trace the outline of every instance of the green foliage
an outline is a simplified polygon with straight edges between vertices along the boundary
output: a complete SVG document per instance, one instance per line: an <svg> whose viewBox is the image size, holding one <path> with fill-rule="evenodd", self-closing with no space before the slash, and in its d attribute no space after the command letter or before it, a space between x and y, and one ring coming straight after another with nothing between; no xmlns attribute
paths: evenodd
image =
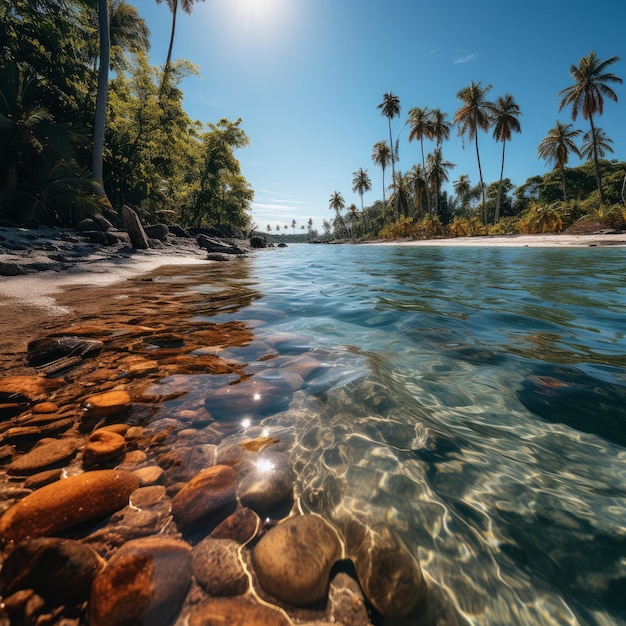
<svg viewBox="0 0 626 626"><path fill-rule="evenodd" d="M470 217L458 216L454 218L453 222L449 225L447 230L450 237L478 236L487 234L487 229L477 215Z"/></svg>
<svg viewBox="0 0 626 626"><path fill-rule="evenodd" d="M533 203L530 208L523 213L520 218L518 227L521 234L557 233L563 231L563 221L559 213L556 209L555 205L546 206Z"/></svg>
<svg viewBox="0 0 626 626"><path fill-rule="evenodd" d="M412 217L400 216L397 220L384 226L380 231L379 236L384 239L395 239L416 238L417 234L417 229Z"/></svg>

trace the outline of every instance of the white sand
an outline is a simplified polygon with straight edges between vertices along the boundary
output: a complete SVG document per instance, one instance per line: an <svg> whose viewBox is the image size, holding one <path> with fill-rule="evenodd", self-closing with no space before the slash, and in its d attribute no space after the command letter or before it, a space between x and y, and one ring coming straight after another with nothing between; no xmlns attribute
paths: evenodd
<svg viewBox="0 0 626 626"><path fill-rule="evenodd" d="M619 234L570 235L560 234L530 235L484 236L426 240L388 241L376 242L372 245L426 246L452 246L493 247L578 247L626 245L626 234Z"/></svg>

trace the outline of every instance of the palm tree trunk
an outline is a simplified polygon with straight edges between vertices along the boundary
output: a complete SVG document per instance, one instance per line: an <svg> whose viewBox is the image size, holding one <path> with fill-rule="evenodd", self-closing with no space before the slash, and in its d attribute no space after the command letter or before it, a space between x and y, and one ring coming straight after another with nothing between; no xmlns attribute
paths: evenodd
<svg viewBox="0 0 626 626"><path fill-rule="evenodd" d="M383 203L387 202L386 201L385 198L385 169L386 168L382 167L382 175L383 199Z"/></svg>
<svg viewBox="0 0 626 626"><path fill-rule="evenodd" d="M502 186L503 174L505 155L505 148L506 142L504 139L503 144L502 159L497 199L496 203L494 223L497 223L499 220L500 210L502 191Z"/></svg>
<svg viewBox="0 0 626 626"><path fill-rule="evenodd" d="M105 195L103 183L103 156L107 101L108 95L108 80L110 57L110 40L108 6L107 0L98 0L99 51L100 60L99 65L98 80L94 126L94 133L92 159L92 175L102 194Z"/></svg>
<svg viewBox="0 0 626 626"><path fill-rule="evenodd" d="M475 139L475 145L476 149L479 172L479 176L481 188L482 196L482 207L484 223L485 227L487 224L487 217L485 199L485 190L483 180L481 164L479 153L478 142L478 135L476 132Z"/></svg>
<svg viewBox="0 0 626 626"><path fill-rule="evenodd" d="M605 205L605 200L599 168L597 148L597 142L595 129L593 121L593 117L590 113L589 117L592 135L593 143L593 149L594 165L596 180L599 192L602 205Z"/></svg>
<svg viewBox="0 0 626 626"><path fill-rule="evenodd" d="M431 203L429 191L427 184L425 189L427 204L427 208L429 215L432 213L431 208ZM424 175L426 171L424 154L423 143L423 137L420 138L421 148L422 163Z"/></svg>
<svg viewBox="0 0 626 626"><path fill-rule="evenodd" d="M165 85L168 73L170 69L171 59L175 34L177 12L178 4L178 0L174 0L172 10L172 24L169 44L167 56L162 77L162 80L160 88L161 93Z"/></svg>
<svg viewBox="0 0 626 626"><path fill-rule="evenodd" d="M561 175L563 191L563 196L564 202L567 202L566 190L565 179L564 167L562 164L560 168L561 170Z"/></svg>

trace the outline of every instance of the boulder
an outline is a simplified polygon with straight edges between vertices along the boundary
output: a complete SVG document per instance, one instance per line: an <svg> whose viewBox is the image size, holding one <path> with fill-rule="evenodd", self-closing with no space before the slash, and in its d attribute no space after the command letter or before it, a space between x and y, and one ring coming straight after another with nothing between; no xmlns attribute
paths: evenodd
<svg viewBox="0 0 626 626"><path fill-rule="evenodd" d="M195 237L199 246L211 253L218 253L236 255L246 254L244 253L247 252L235 244L222 239L220 239L203 234L199 234Z"/></svg>
<svg viewBox="0 0 626 626"><path fill-rule="evenodd" d="M53 441L37 446L27 453L16 458L12 463L7 466L6 470L9 475L25 476L36 474L42 471L52 469L65 464L75 455L83 441L77 438L66 438Z"/></svg>
<svg viewBox="0 0 626 626"><path fill-rule="evenodd" d="M158 240L162 242L166 240L167 236L169 233L169 227L165 224L157 224L144 227L144 231L149 238Z"/></svg>
<svg viewBox="0 0 626 626"><path fill-rule="evenodd" d="M89 625L94 626L122 626L134 624L144 624L152 626L168 626L180 610L191 583L191 549L186 542L160 536L136 539L126 543L114 554L105 567L96 577L93 583L89 605Z"/></svg>
<svg viewBox="0 0 626 626"><path fill-rule="evenodd" d="M240 544L230 539L219 539L208 537L195 546L193 550L192 570L195 578L205 592L212 596L230 596L244 594L248 588L248 578L239 559L238 552Z"/></svg>
<svg viewBox="0 0 626 626"><path fill-rule="evenodd" d="M280 523L263 536L252 552L252 562L261 586L268 592L280 600L296 606L308 606L325 598L328 589L330 572L335 562L341 558L342 550L337 534L322 517L311 515L301 515L289 518Z"/></svg>
<svg viewBox="0 0 626 626"><path fill-rule="evenodd" d="M232 598L216 598L195 607L191 613L188 622L189 626L222 626L226 625L237 626L289 626L293 623L276 610L253 601L244 596L239 596Z"/></svg>
<svg viewBox="0 0 626 626"><path fill-rule="evenodd" d="M30 367L37 367L46 365L64 358L77 356L83 358L93 357L99 354L103 347L103 341L74 336L51 336L40 339L34 340L28 343L27 350L27 361Z"/></svg>
<svg viewBox="0 0 626 626"><path fill-rule="evenodd" d="M203 470L191 480L177 493L172 502L172 513L179 528L183 531L188 531L213 522L218 523L224 519L236 505L237 475L232 467L224 465L217 465Z"/></svg>
<svg viewBox="0 0 626 626"><path fill-rule="evenodd" d="M125 228L130 237L132 247L136 249L149 249L148 238L137 214L135 211L126 205L121 208L121 213Z"/></svg>

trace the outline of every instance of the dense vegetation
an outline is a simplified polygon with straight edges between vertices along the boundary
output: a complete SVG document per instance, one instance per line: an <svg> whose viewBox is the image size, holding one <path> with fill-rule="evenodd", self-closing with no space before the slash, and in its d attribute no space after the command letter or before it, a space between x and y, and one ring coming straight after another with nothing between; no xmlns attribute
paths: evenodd
<svg viewBox="0 0 626 626"><path fill-rule="evenodd" d="M253 192L243 175L234 152L250 143L238 120L223 119L208 124L190 119L182 107L181 80L198 70L188 61L169 61L162 69L148 64L149 31L136 9L122 0L111 0L105 5L109 18L111 80L107 80L106 122L102 155L102 181L98 181L94 140L100 56L98 16L103 0L5 0L0 7L0 221L19 224L46 223L66 226L103 207L120 208L124 203L134 207L147 222L180 223L187 226L206 227L225 225L242 230L247 229Z"/></svg>
<svg viewBox="0 0 626 626"><path fill-rule="evenodd" d="M612 141L597 124L597 118L602 115L605 99L618 101L612 86L623 81L607 69L619 59L615 56L603 61L592 52L570 68L573 84L560 92L561 109L571 107L572 121L580 115L589 122L589 129L582 137L582 145L576 142L583 131L558 121L538 147L538 155L555 169L546 175L532 177L516 189L509 178L503 178L506 148L514 133L521 133L520 110L512 95L506 94L493 101L486 99L493 86L473 82L456 94L461 105L449 122L447 114L438 109L415 107L409 110L406 123L410 129L409 140L420 142L421 161L405 173L396 171L394 165L398 158L398 141L393 140L390 120L401 115L400 99L389 91L377 107L388 122L389 139L375 143L371 157L374 164L381 167L383 180L382 200L363 208L363 195L373 188L366 169L360 168L353 173L353 191L361 197L361 210L353 204L347 208L342 194L338 191L331 193L328 208L334 212L334 219L324 221L325 236L339 238L422 238L492 234L559 232L585 217L597 227L626 228L625 190L626 182L626 163L604 159L607 153L613 153ZM454 128L475 147L479 176L479 182L473 186L465 173L453 183L454 195L442 189L455 165L444 158L443 147ZM494 141L502 143L502 157L499 180L489 184L484 182L480 158L479 136L490 131ZM571 153L588 159L584 166L566 168ZM391 167L391 183L388 190L385 186L385 172ZM432 142L433 150L425 157L424 140Z"/></svg>

